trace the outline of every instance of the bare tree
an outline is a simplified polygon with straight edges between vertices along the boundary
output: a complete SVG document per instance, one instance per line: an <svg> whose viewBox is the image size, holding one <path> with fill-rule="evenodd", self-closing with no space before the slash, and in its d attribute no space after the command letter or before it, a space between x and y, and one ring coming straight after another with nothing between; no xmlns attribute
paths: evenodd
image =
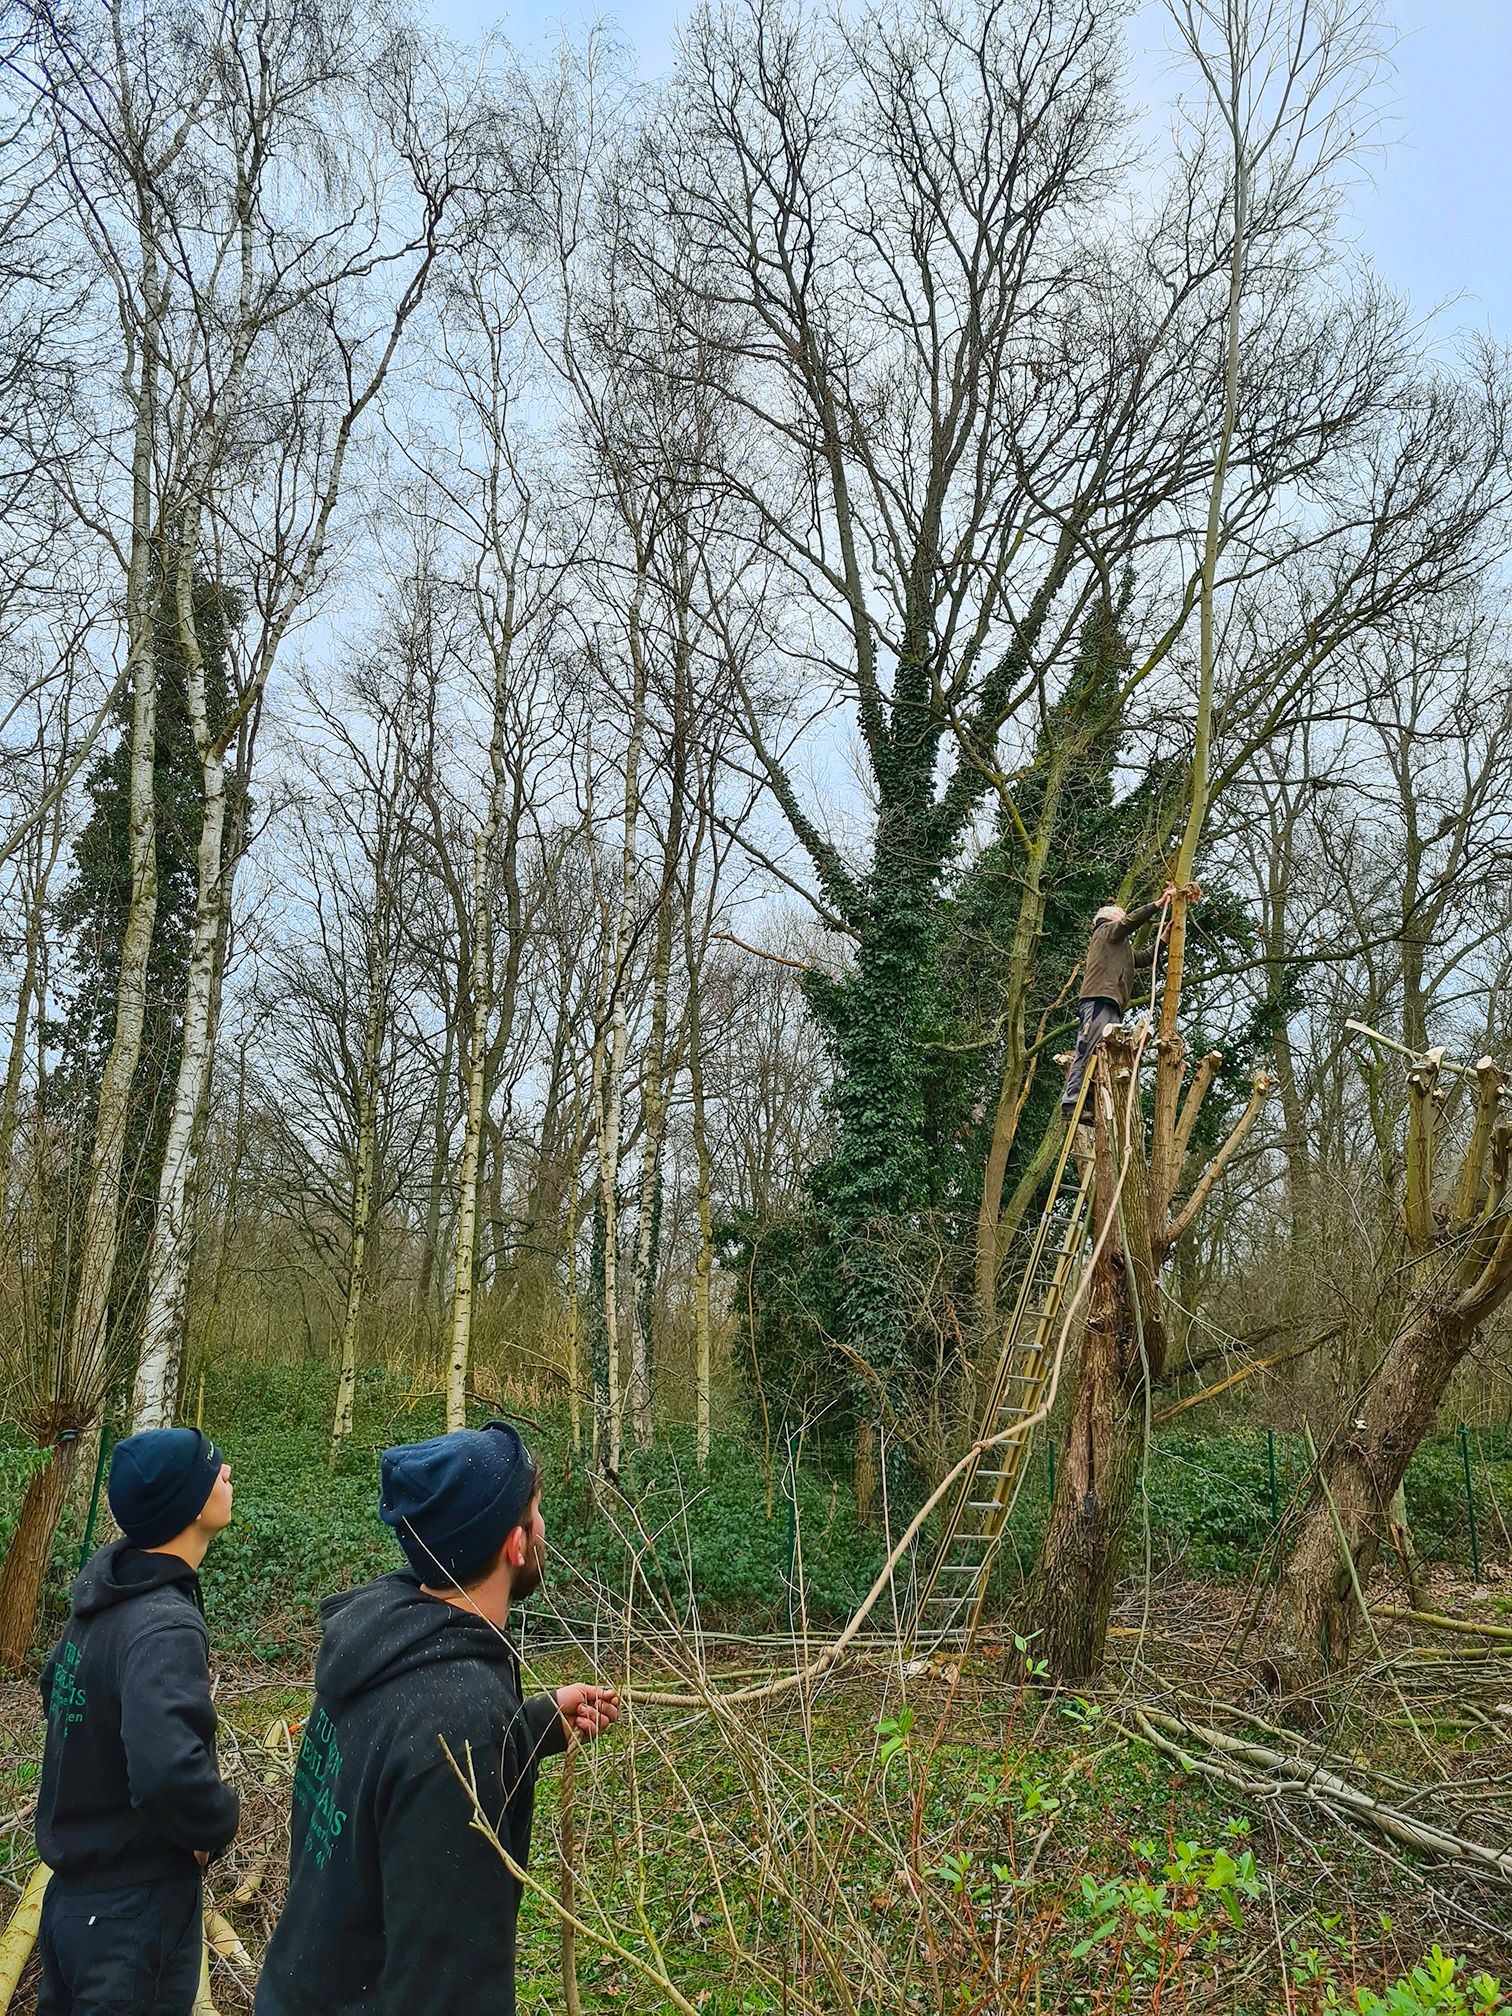
<svg viewBox="0 0 1512 2016"><path fill-rule="evenodd" d="M1016 1211L1001 1194L1037 1043L1027 1023L1057 814L1056 787L1088 738L1115 732L1136 692L1174 700L1188 623L1201 603L1211 648L1218 555L1243 548L1228 573L1279 569L1278 501L1388 398L1402 345L1370 291L1323 314L1313 282L1275 252L1322 223L1281 179L1235 206L1206 127L1135 228L1109 208L1117 183L1117 51L1106 10L942 6L921 4L821 28L772 4L701 13L661 133L661 194L719 346L737 419L719 445L718 478L748 514L750 540L792 604L764 664L738 688L750 757L807 855L811 890L852 961L839 985L812 990L833 1050L836 1142L815 1186L836 1256L834 1321L841 1347L889 1379L910 1349L897 1269L882 1262L936 1202L923 1090L938 974L935 917L984 804L998 804L1022 892L1008 940L1003 1073L974 1254L980 1351L992 1352L996 1279ZM803 758L839 705L855 724L872 818L860 847L802 789ZM1094 620L1119 629L1128 659L1093 710L1053 711L1076 679L1080 642ZM1243 313L1287 331L1241 387L1233 352L1237 270ZM1276 708L1306 688L1305 652L1273 671ZM1304 124L1313 164L1339 141ZM1204 767L1213 708L1199 705ZM1339 603L1317 632L1337 637ZM1188 529L1218 513L1208 538Z"/></svg>
<svg viewBox="0 0 1512 2016"><path fill-rule="evenodd" d="M392 594L389 625L329 702L309 695L310 738L304 742L304 766L319 794L307 799L299 824L318 933L313 950L325 976L309 1000L331 1002L330 1039L350 1101L353 1129L346 1277L337 1351L338 1381L331 1440L332 1461L352 1432L359 1334L371 1269L372 1236L380 1209L398 1190L399 1172L411 1159L424 1108L408 1098L407 1126L394 1110L396 1083L409 1050L398 1029L414 974L406 970L401 919L415 894L414 839L416 793L412 765L426 745L416 727L437 674L425 576L419 568ZM379 1163L380 1145L386 1148L387 1181Z"/></svg>
<svg viewBox="0 0 1512 2016"><path fill-rule="evenodd" d="M194 1150L208 1093L218 964L235 850L226 858L225 755L246 723L254 722L285 635L320 574L354 431L379 393L442 251L457 188L475 175L492 142L479 104L447 106L415 45L376 34L358 19L308 48L294 19L265 8L231 22L232 47L244 46L244 61L222 66L235 81L230 102L214 106L219 125L237 137L238 163L203 253L210 275L236 274L234 295L224 303L193 274L176 276L196 300L196 325L229 342L226 357L207 339L204 410L184 412L198 456L182 521L174 526L173 597L203 791L196 920L190 958L181 1057L147 1268L147 1295L133 1415L138 1427L166 1419L182 1351ZM294 142L305 118L354 78L378 111L377 147L393 144L413 175L407 217L391 201L380 156L329 195L347 242L339 245L309 217L297 250L275 226L261 236L258 176L278 157L281 121ZM208 532L223 568L250 577L256 628L227 718L214 733L206 704L203 657L193 634L192 572ZM294 369L282 428L269 449L246 437L240 389L258 336L273 337ZM238 520L246 467L229 498L211 488L205 463L235 447L262 476L272 508ZM365 287L377 235L399 233L387 262L398 283L375 323ZM309 352L305 334L307 311L316 306L331 319L329 349ZM328 394L333 367L344 380L332 423Z"/></svg>
<svg viewBox="0 0 1512 2016"><path fill-rule="evenodd" d="M443 244L443 218L485 151L478 106L447 107L416 43L353 10L339 18L255 3L200 22L117 8L67 17L31 8L8 70L36 108L74 236L117 320L122 372L91 388L101 431L119 457L92 483L90 464L59 463L57 480L77 521L109 556L125 585L119 681L131 695L131 881L112 1040L101 1079L68 1346L59 1356L54 1433L93 1422L117 1350L110 1312L130 1090L140 1051L157 898L153 784L156 690L153 644L162 612L172 612L202 781L197 904L175 1091L147 1268L146 1333L136 1409L142 1426L167 1418L181 1356L194 1155L203 1131L227 910L227 751L246 742L284 636L321 569L353 434L389 369ZM245 652L224 718L213 719L195 607L197 581L209 577L223 593L233 578L248 613ZM0 1657L15 1658L35 1602L33 1530L53 1530L73 1440L44 1471L28 1507L28 1539L0 1581ZM357 145L338 165L318 136L338 104ZM410 210L391 171L404 163Z"/></svg>

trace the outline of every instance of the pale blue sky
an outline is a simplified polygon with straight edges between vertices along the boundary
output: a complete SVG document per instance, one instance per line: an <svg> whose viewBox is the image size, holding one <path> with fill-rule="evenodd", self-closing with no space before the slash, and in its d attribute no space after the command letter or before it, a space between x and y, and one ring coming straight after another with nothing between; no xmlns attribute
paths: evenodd
<svg viewBox="0 0 1512 2016"><path fill-rule="evenodd" d="M1512 342L1512 191L1508 185L1508 129L1512 87L1512 0L1384 0L1383 15L1396 27L1395 78L1383 96L1393 136L1387 152L1371 166L1375 185L1357 191L1355 209L1362 243L1389 284L1408 294L1421 312L1460 296L1447 322L1485 327ZM463 40L496 26L524 52L554 37L562 25L599 17L592 11L550 3L501 8L496 0L432 0L431 15L446 32ZM670 65L676 24L687 9L671 0L626 0L602 11L634 50L642 74L653 79ZM1141 76L1159 75L1150 49L1137 64Z"/></svg>

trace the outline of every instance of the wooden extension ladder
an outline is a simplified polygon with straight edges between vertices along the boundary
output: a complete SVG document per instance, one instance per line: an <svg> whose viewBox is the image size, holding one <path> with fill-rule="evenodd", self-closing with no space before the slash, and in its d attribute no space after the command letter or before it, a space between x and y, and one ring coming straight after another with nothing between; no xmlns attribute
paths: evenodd
<svg viewBox="0 0 1512 2016"><path fill-rule="evenodd" d="M1038 1411L1044 1402L1062 1320L1083 1266L1094 1171L1090 1157L1079 1163L1071 1151L1096 1072L1088 1070L1059 1154L1046 1204L1030 1243L1013 1311L1005 1331L994 1383L979 1424L977 1441L999 1433ZM990 1570L1027 1467L1032 1434L1026 1433L982 1451L962 1475L928 1572L920 1584L914 1615L914 1644L927 1647L948 1638L971 1642L986 1597Z"/></svg>

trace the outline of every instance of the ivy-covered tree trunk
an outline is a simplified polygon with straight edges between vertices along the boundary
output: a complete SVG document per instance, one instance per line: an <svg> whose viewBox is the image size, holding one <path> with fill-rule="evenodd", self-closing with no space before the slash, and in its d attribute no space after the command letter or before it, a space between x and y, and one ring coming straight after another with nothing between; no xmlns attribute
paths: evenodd
<svg viewBox="0 0 1512 2016"><path fill-rule="evenodd" d="M146 1256L142 1324L130 1424L135 1432L170 1425L176 1405L183 1355L197 1152L209 1103L215 1019L229 895L229 865L224 858L227 817L226 749L213 722L208 657L199 637L191 558L180 554L174 570L172 605L189 720L201 773L195 911L188 953L177 1073L164 1142L153 1225Z"/></svg>
<svg viewBox="0 0 1512 2016"><path fill-rule="evenodd" d="M829 1102L836 1126L834 1149L811 1182L830 1267L831 1323L849 1372L858 1424L857 1482L869 1502L866 1474L894 1381L906 1363L912 1301L907 1285L919 1216L930 1202L930 1167L924 1128L925 1043L934 1011L938 880L923 806L917 797L883 811L854 969L837 983L809 975L809 994L825 1027L835 1075Z"/></svg>

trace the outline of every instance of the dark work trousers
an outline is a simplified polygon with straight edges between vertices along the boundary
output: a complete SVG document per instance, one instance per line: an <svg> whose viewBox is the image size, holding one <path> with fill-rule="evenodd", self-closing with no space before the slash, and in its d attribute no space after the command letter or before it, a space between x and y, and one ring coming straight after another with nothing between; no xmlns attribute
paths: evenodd
<svg viewBox="0 0 1512 2016"><path fill-rule="evenodd" d="M191 2016L199 1984L203 1939L201 1878L198 1869L138 1884L98 1888L54 1878L44 1895L39 1938L42 1966L36 2016Z"/></svg>
<svg viewBox="0 0 1512 2016"><path fill-rule="evenodd" d="M1074 1108L1089 1061L1109 1029L1122 1022L1123 1012L1113 1000L1101 996L1080 1001L1077 1041L1074 1054L1067 1076L1061 1104L1063 1116L1069 1118Z"/></svg>

